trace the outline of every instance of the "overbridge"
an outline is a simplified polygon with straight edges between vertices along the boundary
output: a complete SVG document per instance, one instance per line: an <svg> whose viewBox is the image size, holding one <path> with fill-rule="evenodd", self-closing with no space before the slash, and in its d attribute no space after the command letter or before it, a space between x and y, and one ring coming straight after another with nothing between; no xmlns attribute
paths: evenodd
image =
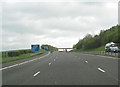
<svg viewBox="0 0 120 87"><path fill-rule="evenodd" d="M67 52L68 49L72 49L71 50L74 48L56 48L59 50L60 49L64 49L62 50Z"/></svg>

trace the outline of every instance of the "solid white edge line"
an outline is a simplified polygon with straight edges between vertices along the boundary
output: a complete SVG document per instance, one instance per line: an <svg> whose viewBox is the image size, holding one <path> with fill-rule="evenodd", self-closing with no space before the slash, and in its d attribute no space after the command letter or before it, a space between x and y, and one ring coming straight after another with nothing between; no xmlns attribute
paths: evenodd
<svg viewBox="0 0 120 87"><path fill-rule="evenodd" d="M100 55L88 54L80 53L84 55L96 56L103 57L104 58L115 59L120 59L120 58L107 56Z"/></svg>
<svg viewBox="0 0 120 87"><path fill-rule="evenodd" d="M47 53L49 54L42 56L39 58L34 59L20 63L6 67L0 69L0 70L4 70L10 68L21 65L34 61L45 57L49 55L51 53Z"/></svg>
<svg viewBox="0 0 120 87"><path fill-rule="evenodd" d="M41 71L38 72L33 75L34 77L38 75L40 72Z"/></svg>
<svg viewBox="0 0 120 87"><path fill-rule="evenodd" d="M55 59L54 60L55 62Z"/></svg>
<svg viewBox="0 0 120 87"><path fill-rule="evenodd" d="M120 58L107 56L99 55L95 55L97 56L105 58L105 57L111 59L120 59Z"/></svg>
<svg viewBox="0 0 120 87"><path fill-rule="evenodd" d="M97 69L101 71L101 72L105 72L103 69L99 68Z"/></svg>

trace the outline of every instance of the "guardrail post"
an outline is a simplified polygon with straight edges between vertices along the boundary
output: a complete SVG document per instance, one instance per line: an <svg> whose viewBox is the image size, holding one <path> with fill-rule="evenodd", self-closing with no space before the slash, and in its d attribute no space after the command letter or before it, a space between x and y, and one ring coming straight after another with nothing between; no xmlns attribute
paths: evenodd
<svg viewBox="0 0 120 87"><path fill-rule="evenodd" d="M120 52L118 52L118 57L120 57Z"/></svg>
<svg viewBox="0 0 120 87"><path fill-rule="evenodd" d="M105 52L103 50L103 56Z"/></svg>

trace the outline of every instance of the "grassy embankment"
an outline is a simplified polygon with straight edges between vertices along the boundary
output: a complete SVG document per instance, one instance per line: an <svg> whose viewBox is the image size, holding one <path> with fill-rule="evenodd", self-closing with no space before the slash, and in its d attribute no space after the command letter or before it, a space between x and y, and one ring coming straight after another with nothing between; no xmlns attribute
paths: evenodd
<svg viewBox="0 0 120 87"><path fill-rule="evenodd" d="M21 55L11 57L7 56L8 57L4 56L6 57L2 56L4 57L1 56L0 62L4 63L7 62L18 60L32 57L33 56L35 56L43 53L46 52L44 49L40 49L40 51L39 52L35 52L23 54L19 54ZM21 50L16 50L13 52L19 52ZM7 53L11 51L7 51L4 53L9 54ZM3 52L0 53L1 55L2 53Z"/></svg>
<svg viewBox="0 0 120 87"><path fill-rule="evenodd" d="M76 48L78 50L72 50L75 51L104 51L105 50L104 45L105 47L105 44L112 42L116 43L119 47L120 50L120 42L119 44L120 40L119 37L120 39L120 34L117 33L120 32L120 28L119 30L120 26L118 25L115 26L110 27L112 28L106 29L102 29L99 34L93 35L92 35L88 33L84 38L79 40L76 44L73 45L73 48Z"/></svg>
<svg viewBox="0 0 120 87"><path fill-rule="evenodd" d="M99 47L95 49L86 50L82 49L76 49L72 50L72 52L76 52L87 51L105 51L105 46L100 46L102 47ZM120 49L120 45L118 48Z"/></svg>
<svg viewBox="0 0 120 87"><path fill-rule="evenodd" d="M86 50L84 49L76 49L72 50L72 52L76 52L87 51L104 51L105 49L105 47L103 46L100 47L95 49Z"/></svg>

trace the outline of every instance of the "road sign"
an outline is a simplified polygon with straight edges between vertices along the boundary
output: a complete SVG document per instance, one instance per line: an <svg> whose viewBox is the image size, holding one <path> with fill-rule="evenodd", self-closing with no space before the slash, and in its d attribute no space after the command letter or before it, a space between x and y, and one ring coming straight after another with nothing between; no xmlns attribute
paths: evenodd
<svg viewBox="0 0 120 87"><path fill-rule="evenodd" d="M44 46L44 49L47 50L48 50L48 46Z"/></svg>
<svg viewBox="0 0 120 87"><path fill-rule="evenodd" d="M40 45L31 45L31 51L33 52L40 51Z"/></svg>

